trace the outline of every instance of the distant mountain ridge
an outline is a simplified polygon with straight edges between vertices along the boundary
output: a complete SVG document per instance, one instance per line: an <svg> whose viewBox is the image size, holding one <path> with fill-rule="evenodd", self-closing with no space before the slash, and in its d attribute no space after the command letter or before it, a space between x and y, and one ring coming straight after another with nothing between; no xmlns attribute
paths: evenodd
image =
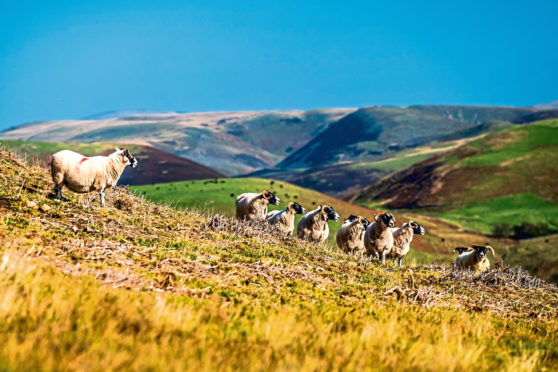
<svg viewBox="0 0 558 372"><path fill-rule="evenodd" d="M341 179L338 175L342 167L333 172L326 170L328 166L380 161L404 151L435 142L457 140L482 134L504 126L557 117L558 110L552 109L476 106L419 105L407 107L381 106L359 108L336 108L311 110L213 112L195 113L156 113L132 111L113 111L92 115L96 120L65 120L28 123L0 132L0 138L55 142L68 141L88 143L97 142L115 142L149 146L197 162L228 176L244 175L267 169L289 172L307 171L320 168L333 184ZM362 182L371 182L377 173L369 172L362 178ZM334 185L327 190L340 191L339 186Z"/></svg>
<svg viewBox="0 0 558 372"><path fill-rule="evenodd" d="M100 115L109 117L97 120L70 120L33 122L14 127L0 132L0 138L55 142L67 141L82 142L115 142L148 145L169 153L191 159L227 175L234 175L253 171L276 164L288 154L305 144L329 125L355 109L315 109L314 110L214 112L198 113L138 113L128 116L111 112Z"/></svg>

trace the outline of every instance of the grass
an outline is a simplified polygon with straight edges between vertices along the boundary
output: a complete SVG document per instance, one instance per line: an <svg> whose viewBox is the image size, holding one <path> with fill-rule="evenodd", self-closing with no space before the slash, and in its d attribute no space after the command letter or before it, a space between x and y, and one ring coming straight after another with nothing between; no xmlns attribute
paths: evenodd
<svg viewBox="0 0 558 372"><path fill-rule="evenodd" d="M452 278L449 265L410 266L402 270L367 264L324 246L308 244L291 237L279 237L264 227L206 215L195 210L182 210L156 205L119 188L108 194L108 209L84 205L76 195L69 193L70 203L60 203L47 198L51 186L45 169L30 167L4 150L0 150L0 168L3 183L0 199L0 370L289 370L386 369L417 370L554 370L558 364L558 291L555 287L512 268L494 269L478 278L466 273Z"/></svg>
<svg viewBox="0 0 558 372"><path fill-rule="evenodd" d="M558 206L547 202L543 200L535 194L526 193L524 194L517 194L496 198L486 202L471 204L459 209L436 214L435 216L461 224L469 229L488 234L492 233L494 226L503 222L507 223L511 226L518 226L523 222L527 222L537 224L542 223L548 225L554 233L558 231Z"/></svg>
<svg viewBox="0 0 558 372"><path fill-rule="evenodd" d="M486 139L482 139L471 143L470 145L481 150L481 154L465 158L460 164L463 167L479 167L497 165L510 160L520 158L533 152L543 152L547 155L553 156L553 159L547 159L551 161L556 158L556 147L558 144L558 120L548 120L501 132Z"/></svg>

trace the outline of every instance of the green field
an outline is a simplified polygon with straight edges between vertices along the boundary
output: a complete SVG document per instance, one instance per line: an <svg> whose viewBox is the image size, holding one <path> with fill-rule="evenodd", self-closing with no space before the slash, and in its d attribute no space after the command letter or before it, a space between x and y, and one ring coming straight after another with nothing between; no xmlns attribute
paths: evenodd
<svg viewBox="0 0 558 372"><path fill-rule="evenodd" d="M544 201L534 194L515 194L513 195L496 198L486 202L471 204L460 209L442 213L437 213L436 216L459 224L471 230L489 234L493 233L494 226L498 224L506 223L512 226L517 226L524 222L536 224L542 223L549 226L551 233L558 233L558 206Z"/></svg>

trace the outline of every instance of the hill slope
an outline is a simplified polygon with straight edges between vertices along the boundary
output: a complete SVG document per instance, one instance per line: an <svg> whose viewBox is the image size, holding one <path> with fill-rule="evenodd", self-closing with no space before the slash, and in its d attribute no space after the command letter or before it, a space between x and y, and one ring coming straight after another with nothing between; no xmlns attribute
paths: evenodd
<svg viewBox="0 0 558 372"><path fill-rule="evenodd" d="M29 123L0 132L0 138L36 141L65 142L114 142L147 145L198 162L227 175L245 173L273 165L283 159L286 155L303 145L333 122L353 111L353 109L323 109L306 111L250 111L230 112L138 114L120 117L109 117L96 120L79 120L49 121Z"/></svg>
<svg viewBox="0 0 558 372"><path fill-rule="evenodd" d="M372 107L359 109L331 125L308 143L279 163L277 168L290 169L313 167L342 162L357 162L378 160L402 150L428 144L435 141L452 140L478 135L490 130L492 121L504 121L516 123L522 123L550 117L558 117L558 110L539 110L531 108L460 106L412 106L407 108L397 107Z"/></svg>
<svg viewBox="0 0 558 372"><path fill-rule="evenodd" d="M187 159L144 145L123 145L112 143L62 143L26 141L16 140L1 140L1 146L18 153L23 157L31 161L36 161L45 166L53 153L65 149L73 150L87 156L102 155L107 155L113 152L115 146L122 147L126 146L139 161L138 167L132 171L127 167L118 182L122 185L139 185L177 181L224 177L224 175L207 167Z"/></svg>
<svg viewBox="0 0 558 372"><path fill-rule="evenodd" d="M552 230L558 230L558 131L558 120L549 120L501 131L470 142L457 148L430 158L384 179L372 186L354 195L351 200L361 204L382 203L390 208L425 209L463 223L470 228L491 233L496 223L507 223L513 226L525 222L546 224Z"/></svg>
<svg viewBox="0 0 558 372"><path fill-rule="evenodd" d="M347 162L318 166L307 169L266 169L246 175L246 177L258 177L286 181L305 188L309 188L335 197L344 199L373 184L386 175L406 168L429 157L455 147L471 139L469 138L452 141L436 142L431 144L397 152L385 158L373 161Z"/></svg>
<svg viewBox="0 0 558 372"><path fill-rule="evenodd" d="M514 269L494 269L475 279L466 274L451 277L448 265L414 267L410 270L388 270L372 265L364 265L340 253L289 238L280 239L264 229L226 219L212 220L194 211L184 212L151 204L119 188L108 197L109 209L81 206L72 194L69 204L48 200L48 177L44 169L28 167L8 153L0 149L0 172L6 181L0 192L0 297L5 300L0 308L0 366L8 370L107 370L111 369L204 370L224 369L239 370L396 369L491 370L497 369L528 371L555 369L558 359L558 294L556 288Z"/></svg>

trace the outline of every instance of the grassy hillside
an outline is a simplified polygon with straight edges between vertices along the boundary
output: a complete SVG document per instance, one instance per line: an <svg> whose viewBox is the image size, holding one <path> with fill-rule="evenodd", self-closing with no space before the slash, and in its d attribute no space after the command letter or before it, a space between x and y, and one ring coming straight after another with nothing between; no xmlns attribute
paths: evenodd
<svg viewBox="0 0 558 372"><path fill-rule="evenodd" d="M457 148L432 157L384 179L354 196L352 200L361 204L371 203L375 205L383 203L388 207L418 210L457 222L470 229L488 233L494 232L494 225L505 223L513 227L526 222L546 225L550 232L558 231L558 148L558 120L549 120L500 131L467 143Z"/></svg>
<svg viewBox="0 0 558 372"><path fill-rule="evenodd" d="M48 121L24 124L1 132L0 138L55 142L118 142L148 145L163 151L198 162L229 176L249 172L276 164L290 153L303 145L333 122L353 111L353 109L321 109L317 110L215 112L197 113L131 113L127 116L103 117L87 120Z"/></svg>
<svg viewBox="0 0 558 372"><path fill-rule="evenodd" d="M113 152L115 146L129 149L139 162L139 166L134 169L126 168L120 179L118 184L131 185L137 185L197 179L204 179L214 177L225 177L220 173L197 163L154 148L149 146L111 143L104 142L88 143L66 142L45 142L14 140L1 140L0 145L17 153L23 158L30 162L37 162L43 165L47 164L53 154L60 150L69 149L87 156L106 155Z"/></svg>
<svg viewBox="0 0 558 372"><path fill-rule="evenodd" d="M5 299L0 307L0 368L7 370L148 370L324 370L347 369L458 370L508 370L521 371L554 370L558 364L558 289L512 268L494 269L477 279L465 274L455 278L449 275L449 265L418 266L399 271L364 264L326 247L307 244L291 238L280 239L264 229L224 218L216 220L194 211L184 211L153 205L120 188L108 196L108 209L85 207L70 192L68 204L49 200L50 185L45 170L27 165L0 149L0 171L5 181L0 191L0 298Z"/></svg>

